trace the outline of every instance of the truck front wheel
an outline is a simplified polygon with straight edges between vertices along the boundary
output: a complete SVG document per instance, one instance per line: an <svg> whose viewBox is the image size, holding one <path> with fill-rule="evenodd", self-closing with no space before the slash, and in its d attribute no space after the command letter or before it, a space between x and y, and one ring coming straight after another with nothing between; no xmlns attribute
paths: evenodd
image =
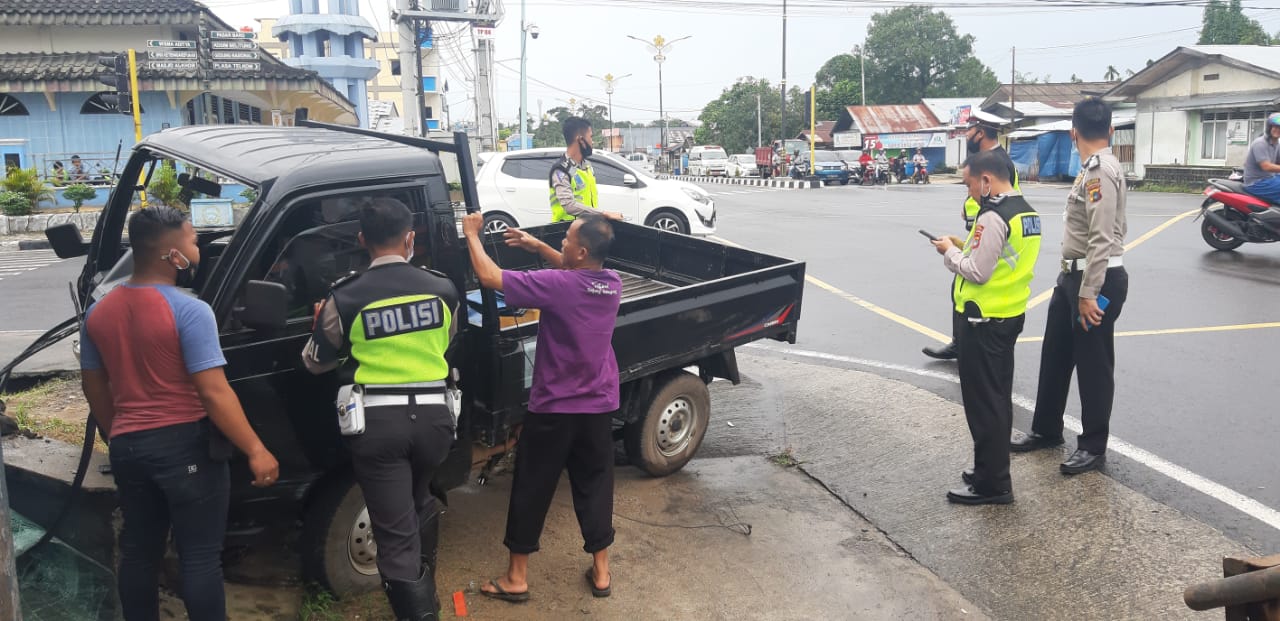
<svg viewBox="0 0 1280 621"><path fill-rule="evenodd" d="M710 396L707 386L696 375L681 371L655 387L654 395L642 418L626 425L624 440L627 455L631 463L650 475L659 477L669 475L683 468L699 449L708 427L710 411Z"/></svg>
<svg viewBox="0 0 1280 621"><path fill-rule="evenodd" d="M380 578L376 564L377 546L373 539L371 525L363 496L353 477L349 474L322 482L323 487L317 490L305 513L301 540L304 577L341 596L371 591L380 587Z"/></svg>

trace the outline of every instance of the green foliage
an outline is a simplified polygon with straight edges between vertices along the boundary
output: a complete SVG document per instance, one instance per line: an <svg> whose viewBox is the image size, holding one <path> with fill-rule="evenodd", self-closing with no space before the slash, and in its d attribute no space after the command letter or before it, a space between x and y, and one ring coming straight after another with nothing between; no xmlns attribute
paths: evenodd
<svg viewBox="0 0 1280 621"><path fill-rule="evenodd" d="M1203 45L1270 45L1275 42L1258 21L1248 17L1243 13L1242 0L1212 0L1205 6L1202 22L1202 27L1198 44Z"/></svg>
<svg viewBox="0 0 1280 621"><path fill-rule="evenodd" d="M20 216L32 214L33 209L30 200L24 195L16 192L8 191L0 192L0 212L7 216Z"/></svg>
<svg viewBox="0 0 1280 621"><path fill-rule="evenodd" d="M162 161L152 175L151 183L147 187L150 201L186 211L188 207L182 203L180 197L182 189L178 182L175 165L170 161Z"/></svg>
<svg viewBox="0 0 1280 621"><path fill-rule="evenodd" d="M781 92L778 88L771 86L767 80L745 77L722 91L720 97L705 106L698 119L703 123L695 132L694 141L698 144L718 144L731 154L745 152L757 143L757 94L759 98L762 121L762 135L765 142L779 133L780 121ZM788 101L789 134L798 134L800 130L798 102ZM800 91L796 88L792 94L799 95Z"/></svg>
<svg viewBox="0 0 1280 621"><path fill-rule="evenodd" d="M862 63L858 57L851 54L842 54L831 58L821 67L815 76L816 96L816 115L819 120L838 120L847 106L861 104Z"/></svg>
<svg viewBox="0 0 1280 621"><path fill-rule="evenodd" d="M995 75L972 55L974 39L972 35L959 35L950 17L927 6L916 5L897 8L873 15L866 42L869 100L879 104L914 104L926 97L944 97L987 96L999 85Z"/></svg>
<svg viewBox="0 0 1280 621"><path fill-rule="evenodd" d="M5 190L23 195L27 199L30 209L35 209L43 202L52 202L55 196L53 191L47 183L41 179L35 167L25 169L12 167L7 170L7 176L0 184Z"/></svg>
<svg viewBox="0 0 1280 621"><path fill-rule="evenodd" d="M240 197L245 199L246 202L252 205L257 202L258 196L258 192L257 188L247 187L240 193Z"/></svg>
<svg viewBox="0 0 1280 621"><path fill-rule="evenodd" d="M75 212L79 213L84 201L96 199L97 195L97 190L81 183L77 183L67 187L63 192L63 197L73 202Z"/></svg>

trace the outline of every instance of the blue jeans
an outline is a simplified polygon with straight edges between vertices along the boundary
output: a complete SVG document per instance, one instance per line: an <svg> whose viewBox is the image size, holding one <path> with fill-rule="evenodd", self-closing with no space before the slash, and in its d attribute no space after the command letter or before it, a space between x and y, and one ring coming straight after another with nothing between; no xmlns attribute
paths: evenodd
<svg viewBox="0 0 1280 621"><path fill-rule="evenodd" d="M1246 187L1246 191L1255 196L1274 203L1280 203L1280 174L1254 183Z"/></svg>
<svg viewBox="0 0 1280 621"><path fill-rule="evenodd" d="M229 472L227 462L215 461L209 457L209 420L123 434L110 441L110 459L123 516L123 526L119 540L120 559L117 581L125 621L157 621L159 617L158 576L171 527L180 560L182 579L181 593L190 621L226 621L226 609L221 559L229 498Z"/></svg>

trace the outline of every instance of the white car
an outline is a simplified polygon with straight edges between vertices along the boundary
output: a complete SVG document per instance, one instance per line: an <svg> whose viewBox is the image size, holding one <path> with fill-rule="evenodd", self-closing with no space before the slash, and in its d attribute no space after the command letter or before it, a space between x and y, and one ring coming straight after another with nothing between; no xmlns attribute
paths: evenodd
<svg viewBox="0 0 1280 621"><path fill-rule="evenodd" d="M736 154L729 157L729 159L726 171L728 177L751 177L760 175L754 154Z"/></svg>
<svg viewBox="0 0 1280 621"><path fill-rule="evenodd" d="M694 146L688 154L688 174L694 176L723 176L727 175L728 157L723 147L714 145Z"/></svg>
<svg viewBox="0 0 1280 621"><path fill-rule="evenodd" d="M712 198L698 186L678 180L659 180L634 167L620 156L598 153L590 158L597 183L600 210L621 212L627 221L678 233L705 236L715 234L716 210ZM495 153L481 170L477 179L479 204L485 219L485 232L496 232L511 227L532 227L551 223L550 190L550 171L552 166L564 156L564 150L556 147Z"/></svg>
<svg viewBox="0 0 1280 621"><path fill-rule="evenodd" d="M629 162L632 167L640 170L652 176L654 173L653 163L649 160L648 156L642 153L629 153L631 154L620 155L625 161Z"/></svg>

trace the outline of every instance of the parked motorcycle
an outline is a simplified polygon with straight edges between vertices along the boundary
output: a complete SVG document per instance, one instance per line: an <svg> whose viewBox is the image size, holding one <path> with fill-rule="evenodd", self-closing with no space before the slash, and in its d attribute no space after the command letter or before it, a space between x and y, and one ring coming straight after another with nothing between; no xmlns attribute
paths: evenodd
<svg viewBox="0 0 1280 621"><path fill-rule="evenodd" d="M1201 208L1201 231L1203 239L1216 250L1232 250L1246 243L1267 243L1280 241L1280 206L1249 194L1241 181L1229 179L1210 179L1204 192L1206 198Z"/></svg>
<svg viewBox="0 0 1280 621"><path fill-rule="evenodd" d="M913 184L930 184L929 174L925 168L921 167L917 167L914 172L911 179Z"/></svg>

